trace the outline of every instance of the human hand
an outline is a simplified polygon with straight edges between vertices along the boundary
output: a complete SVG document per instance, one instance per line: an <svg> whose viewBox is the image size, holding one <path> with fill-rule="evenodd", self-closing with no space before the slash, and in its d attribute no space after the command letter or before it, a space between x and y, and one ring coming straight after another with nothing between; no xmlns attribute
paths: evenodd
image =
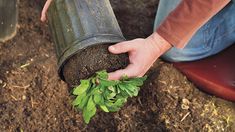
<svg viewBox="0 0 235 132"><path fill-rule="evenodd" d="M46 21L46 14L49 7L52 1L53 0L47 0L45 4L41 13L41 18L40 18L42 22Z"/></svg>
<svg viewBox="0 0 235 132"><path fill-rule="evenodd" d="M130 64L124 69L121 69L111 73L109 73L109 80L116 80L120 79L123 75L127 75L129 77L141 77L149 70L152 65L157 59L159 57L165 52L169 49L171 48L171 44L170 44L157 33L156 32L152 34L152 35L145 39L135 39L130 41L126 41L110 46L108 49L111 53L116 54L124 53L128 52Z"/></svg>

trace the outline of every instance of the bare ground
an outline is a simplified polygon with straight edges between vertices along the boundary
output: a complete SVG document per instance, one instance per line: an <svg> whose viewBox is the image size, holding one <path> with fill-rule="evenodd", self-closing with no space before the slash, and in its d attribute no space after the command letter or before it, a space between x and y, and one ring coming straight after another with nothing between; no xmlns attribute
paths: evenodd
<svg viewBox="0 0 235 132"><path fill-rule="evenodd" d="M19 29L16 37L10 41L4 43L0 43L0 101L0 131L98 131L158 131L226 131L230 132L235 131L235 104L214 97L199 90L178 71L172 65L159 60L154 65L148 73L149 77L142 88L138 97L130 99L126 105L118 112L114 113L107 113L99 112L94 118L89 125L85 125L81 117L81 113L71 107L71 98L67 85L58 78L57 71L56 57L51 37L47 25L40 22L39 17L40 13L35 2L30 0L20 1L20 12ZM110 0L113 6L123 32L128 39L139 37L145 37L151 34L155 13L157 6L157 0L128 0Z"/></svg>

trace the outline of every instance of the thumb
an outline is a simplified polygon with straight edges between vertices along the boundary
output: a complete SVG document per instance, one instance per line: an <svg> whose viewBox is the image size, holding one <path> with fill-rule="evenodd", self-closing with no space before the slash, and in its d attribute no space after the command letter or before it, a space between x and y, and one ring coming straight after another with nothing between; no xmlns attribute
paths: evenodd
<svg viewBox="0 0 235 132"><path fill-rule="evenodd" d="M116 54L125 53L131 51L133 48L131 44L130 43L129 44L127 40L126 42L122 42L111 46L110 45L108 49L111 53Z"/></svg>

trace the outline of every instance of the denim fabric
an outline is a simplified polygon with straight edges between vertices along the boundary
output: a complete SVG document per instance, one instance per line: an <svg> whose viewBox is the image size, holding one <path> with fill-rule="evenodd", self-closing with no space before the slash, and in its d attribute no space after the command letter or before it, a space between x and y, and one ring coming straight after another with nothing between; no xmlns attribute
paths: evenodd
<svg viewBox="0 0 235 132"><path fill-rule="evenodd" d="M232 1L229 4L218 13L214 16L204 25L198 30L188 43L183 49L179 49L174 47L172 48L163 55L162 54L162 58L166 60L171 62L188 61L192 61L204 58L215 54L219 52L233 44L235 41L235 5ZM161 21L165 19L165 18L180 2L180 0L160 0L158 11L156 15L154 27L154 30L160 25Z"/></svg>

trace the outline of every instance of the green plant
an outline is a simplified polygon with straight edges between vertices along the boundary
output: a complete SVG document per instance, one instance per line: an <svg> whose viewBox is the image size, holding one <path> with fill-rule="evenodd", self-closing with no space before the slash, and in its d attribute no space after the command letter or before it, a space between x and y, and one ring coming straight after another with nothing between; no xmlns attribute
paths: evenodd
<svg viewBox="0 0 235 132"><path fill-rule="evenodd" d="M84 121L88 124L90 120L96 113L97 107L98 107L105 112L115 112L119 110L124 104L127 100L128 96L129 97L137 96L140 89L140 85L141 87L146 79L146 75L145 77L136 78L132 78L124 77L120 80L108 80L108 73L105 71L100 71L95 74L96 75L86 80L80 80L80 85L76 87L73 89L73 93L76 97L74 101L72 103L73 106L81 110L82 110Z"/></svg>

